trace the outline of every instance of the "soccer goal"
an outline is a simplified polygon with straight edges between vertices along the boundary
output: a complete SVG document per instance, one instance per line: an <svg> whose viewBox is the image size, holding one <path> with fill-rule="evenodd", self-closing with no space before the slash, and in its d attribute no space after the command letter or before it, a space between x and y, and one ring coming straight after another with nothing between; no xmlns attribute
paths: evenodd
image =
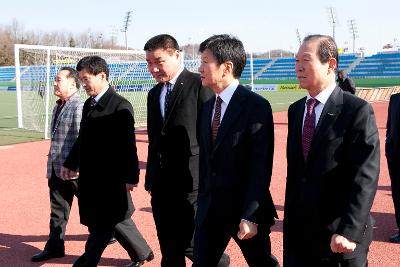
<svg viewBox="0 0 400 267"><path fill-rule="evenodd" d="M16 85L17 96L18 127L21 128L43 132L46 139L49 137L49 132L52 108L55 104L56 98L53 94L53 82L56 74L60 68L66 66L75 67L79 60L84 57L90 55L97 55L105 59L108 64L110 71L109 81L116 91L128 99L133 104L136 126L138 128L142 128L146 126L146 110L147 92L156 83L147 69L147 65L144 51L90 49L63 47L42 46L15 44L15 53ZM83 99L87 98L85 93L81 88L80 93Z"/></svg>

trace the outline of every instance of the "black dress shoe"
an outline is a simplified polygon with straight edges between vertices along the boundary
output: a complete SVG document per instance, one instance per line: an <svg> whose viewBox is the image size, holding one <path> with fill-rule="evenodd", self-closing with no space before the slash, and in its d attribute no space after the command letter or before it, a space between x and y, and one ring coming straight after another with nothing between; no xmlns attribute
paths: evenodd
<svg viewBox="0 0 400 267"><path fill-rule="evenodd" d="M125 266L126 267L138 267L142 266L145 262L145 261L148 262L152 261L154 259L154 255L151 251L144 261L132 261L131 263Z"/></svg>
<svg viewBox="0 0 400 267"><path fill-rule="evenodd" d="M400 233L398 233L394 235L389 238L389 241L392 243L399 243L400 245Z"/></svg>
<svg viewBox="0 0 400 267"><path fill-rule="evenodd" d="M116 239L115 237L112 237L109 242L108 245L112 244L118 241Z"/></svg>
<svg viewBox="0 0 400 267"><path fill-rule="evenodd" d="M46 250L46 249L39 253L34 255L31 259L32 262L39 262L48 260L54 258L60 258L65 256L65 252L64 251L56 252L48 250Z"/></svg>

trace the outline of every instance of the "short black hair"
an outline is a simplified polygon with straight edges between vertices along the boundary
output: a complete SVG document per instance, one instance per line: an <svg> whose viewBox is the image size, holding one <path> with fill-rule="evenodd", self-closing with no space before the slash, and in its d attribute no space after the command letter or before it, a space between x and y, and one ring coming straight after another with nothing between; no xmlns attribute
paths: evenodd
<svg viewBox="0 0 400 267"><path fill-rule="evenodd" d="M102 72L106 73L106 78L108 82L109 73L109 69L107 64L105 60L102 58L98 56L87 56L79 60L79 61L76 68L77 71L86 70L89 74L96 75Z"/></svg>
<svg viewBox="0 0 400 267"><path fill-rule="evenodd" d="M330 58L335 58L337 62L337 67L339 63L339 62L337 45L334 39L330 36L326 35L315 34L313 35L309 35L304 38L303 43L316 39L320 41L319 43L318 50L318 56L320 60L321 63L326 63L328 62Z"/></svg>
<svg viewBox="0 0 400 267"><path fill-rule="evenodd" d="M63 71L64 70L69 71L69 75L68 73L67 78L73 78L76 84L76 88L80 89L80 82L79 75L78 71L71 67L70 67L64 66L66 67L61 67L59 71Z"/></svg>
<svg viewBox="0 0 400 267"><path fill-rule="evenodd" d="M210 50L217 60L218 64L222 64L230 60L233 64L233 76L238 79L241 75L244 68L246 64L246 53L242 42L237 38L233 36L226 34L222 34L220 35L214 35L210 37L201 43L199 48L199 52L202 53L207 49Z"/></svg>
<svg viewBox="0 0 400 267"><path fill-rule="evenodd" d="M153 37L148 40L145 45L144 48L145 51L153 51L158 49L169 50L174 50L172 51L180 50L177 40L172 36L167 34L161 34Z"/></svg>

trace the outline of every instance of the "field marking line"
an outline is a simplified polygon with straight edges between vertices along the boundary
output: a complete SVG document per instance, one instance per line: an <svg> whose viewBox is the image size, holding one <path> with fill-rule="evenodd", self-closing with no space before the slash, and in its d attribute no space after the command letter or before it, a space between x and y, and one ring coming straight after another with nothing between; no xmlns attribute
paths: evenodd
<svg viewBox="0 0 400 267"><path fill-rule="evenodd" d="M14 148L14 146L8 145L3 145L5 146L0 146L0 150L5 150Z"/></svg>

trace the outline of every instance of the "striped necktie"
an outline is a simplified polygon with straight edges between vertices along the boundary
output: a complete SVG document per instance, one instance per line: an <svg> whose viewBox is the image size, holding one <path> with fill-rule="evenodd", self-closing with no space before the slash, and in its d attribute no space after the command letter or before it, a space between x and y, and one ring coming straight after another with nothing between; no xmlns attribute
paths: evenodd
<svg viewBox="0 0 400 267"><path fill-rule="evenodd" d="M95 106L97 102L93 96L91 99L90 106L90 108L94 108L94 106Z"/></svg>
<svg viewBox="0 0 400 267"><path fill-rule="evenodd" d="M218 96L216 99L215 103L215 107L214 116L212 122L212 128L211 126L212 132L212 143L215 144L215 142L220 124L221 116L221 107L222 101L221 97Z"/></svg>
<svg viewBox="0 0 400 267"><path fill-rule="evenodd" d="M313 98L310 98L307 102L307 110L306 115L304 121L303 130L302 141L303 151L303 155L306 162L307 160L309 151L315 129L315 118L316 120L315 108L319 103L319 101Z"/></svg>
<svg viewBox="0 0 400 267"><path fill-rule="evenodd" d="M171 83L169 82L168 81L165 85L167 90L165 95L164 108L164 119L166 118L168 110L170 106L170 104L173 88Z"/></svg>

